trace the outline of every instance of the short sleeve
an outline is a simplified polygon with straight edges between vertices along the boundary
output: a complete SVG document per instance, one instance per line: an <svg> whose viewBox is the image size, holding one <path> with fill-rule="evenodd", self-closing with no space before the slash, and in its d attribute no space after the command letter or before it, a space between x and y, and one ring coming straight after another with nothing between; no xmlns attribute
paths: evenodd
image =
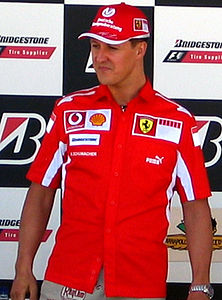
<svg viewBox="0 0 222 300"><path fill-rule="evenodd" d="M193 116L189 116L187 115L183 124L182 133L178 149L177 160L177 172L176 189L179 195L182 202L195 200L196 199L202 199L210 196L211 195L209 182L206 169L204 163L204 158L202 150L200 145L196 122Z"/></svg>
<svg viewBox="0 0 222 300"><path fill-rule="evenodd" d="M57 105L56 104L50 118L47 126L45 135L42 142L40 149L26 176L29 180L40 184L47 187L56 188L60 187L61 175L61 169L64 159L67 148L63 131L62 117Z"/></svg>

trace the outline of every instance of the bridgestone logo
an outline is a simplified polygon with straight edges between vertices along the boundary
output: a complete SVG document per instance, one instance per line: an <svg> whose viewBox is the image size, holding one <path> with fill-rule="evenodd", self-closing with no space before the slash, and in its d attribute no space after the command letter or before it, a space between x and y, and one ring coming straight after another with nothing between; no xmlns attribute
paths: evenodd
<svg viewBox="0 0 222 300"><path fill-rule="evenodd" d="M176 40L176 42L174 46L176 48L197 48L214 49L221 49L222 47L222 42L204 41L186 41L179 39L180 40Z"/></svg>
<svg viewBox="0 0 222 300"><path fill-rule="evenodd" d="M169 52L165 58L164 58L163 62L172 63L191 63L200 64L198 63L207 64L221 64L222 62L222 51L219 49L222 49L222 42L208 41L186 41L181 39L177 39L174 45L174 49L169 51Z"/></svg>
<svg viewBox="0 0 222 300"><path fill-rule="evenodd" d="M3 36L0 35L0 43L8 43L25 44L48 44L49 40L49 37L27 37Z"/></svg>
<svg viewBox="0 0 222 300"><path fill-rule="evenodd" d="M19 228L20 224L20 220L16 220L4 219L0 219L0 226L18 226Z"/></svg>

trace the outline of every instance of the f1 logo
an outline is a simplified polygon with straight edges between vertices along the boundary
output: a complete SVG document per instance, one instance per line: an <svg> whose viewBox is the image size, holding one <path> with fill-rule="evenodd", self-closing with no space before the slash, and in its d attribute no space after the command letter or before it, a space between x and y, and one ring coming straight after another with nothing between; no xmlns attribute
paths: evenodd
<svg viewBox="0 0 222 300"><path fill-rule="evenodd" d="M199 137L200 135L201 147L204 151L205 149L204 145L206 144L207 149L206 149L210 154L205 164L206 167L210 167L214 165L218 162L221 157L222 151L221 147L222 135L222 119L218 117L214 116L194 116L197 122ZM213 126L213 130L211 130L212 128Z"/></svg>
<svg viewBox="0 0 222 300"><path fill-rule="evenodd" d="M1 120L0 127L0 154L5 153L2 159L2 155L0 155L0 164L15 165L22 165L31 163L34 159L41 145L40 140L43 135L44 135L46 127L46 123L43 117L38 114L34 113L3 113ZM38 123L37 130L35 129L34 134L31 129L31 122L35 122L34 121ZM25 142L28 142L28 146L29 150L24 154ZM6 148L10 148L9 152Z"/></svg>

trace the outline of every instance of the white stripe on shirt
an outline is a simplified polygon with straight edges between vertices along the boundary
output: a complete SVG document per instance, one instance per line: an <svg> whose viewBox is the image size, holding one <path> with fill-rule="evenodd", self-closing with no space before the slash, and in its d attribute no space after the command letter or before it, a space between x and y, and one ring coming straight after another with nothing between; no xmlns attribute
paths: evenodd
<svg viewBox="0 0 222 300"><path fill-rule="evenodd" d="M180 178L182 186L183 186L187 199L190 201L195 199L194 194L192 182L191 177L189 173L188 169L180 153L181 152L178 152L177 167L177 176Z"/></svg>
<svg viewBox="0 0 222 300"><path fill-rule="evenodd" d="M63 157L67 149L67 145L60 141L59 143L59 147L55 153L53 158L48 168L42 181L42 185L47 187L50 185L58 170L61 166L63 163Z"/></svg>

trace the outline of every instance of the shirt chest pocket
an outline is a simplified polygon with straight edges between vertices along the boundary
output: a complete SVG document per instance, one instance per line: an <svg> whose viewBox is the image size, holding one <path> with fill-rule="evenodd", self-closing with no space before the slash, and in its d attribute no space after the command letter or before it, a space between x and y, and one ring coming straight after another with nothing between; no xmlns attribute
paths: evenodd
<svg viewBox="0 0 222 300"><path fill-rule="evenodd" d="M159 139L154 139L142 138L138 137L134 143L132 149L129 153L128 161L129 167L129 171L132 177L132 181L136 180L136 182L144 186L145 182L151 182L156 185L161 185L166 184L167 186L172 179L172 175L175 169L177 160L177 148L175 144L171 142L167 142Z"/></svg>

